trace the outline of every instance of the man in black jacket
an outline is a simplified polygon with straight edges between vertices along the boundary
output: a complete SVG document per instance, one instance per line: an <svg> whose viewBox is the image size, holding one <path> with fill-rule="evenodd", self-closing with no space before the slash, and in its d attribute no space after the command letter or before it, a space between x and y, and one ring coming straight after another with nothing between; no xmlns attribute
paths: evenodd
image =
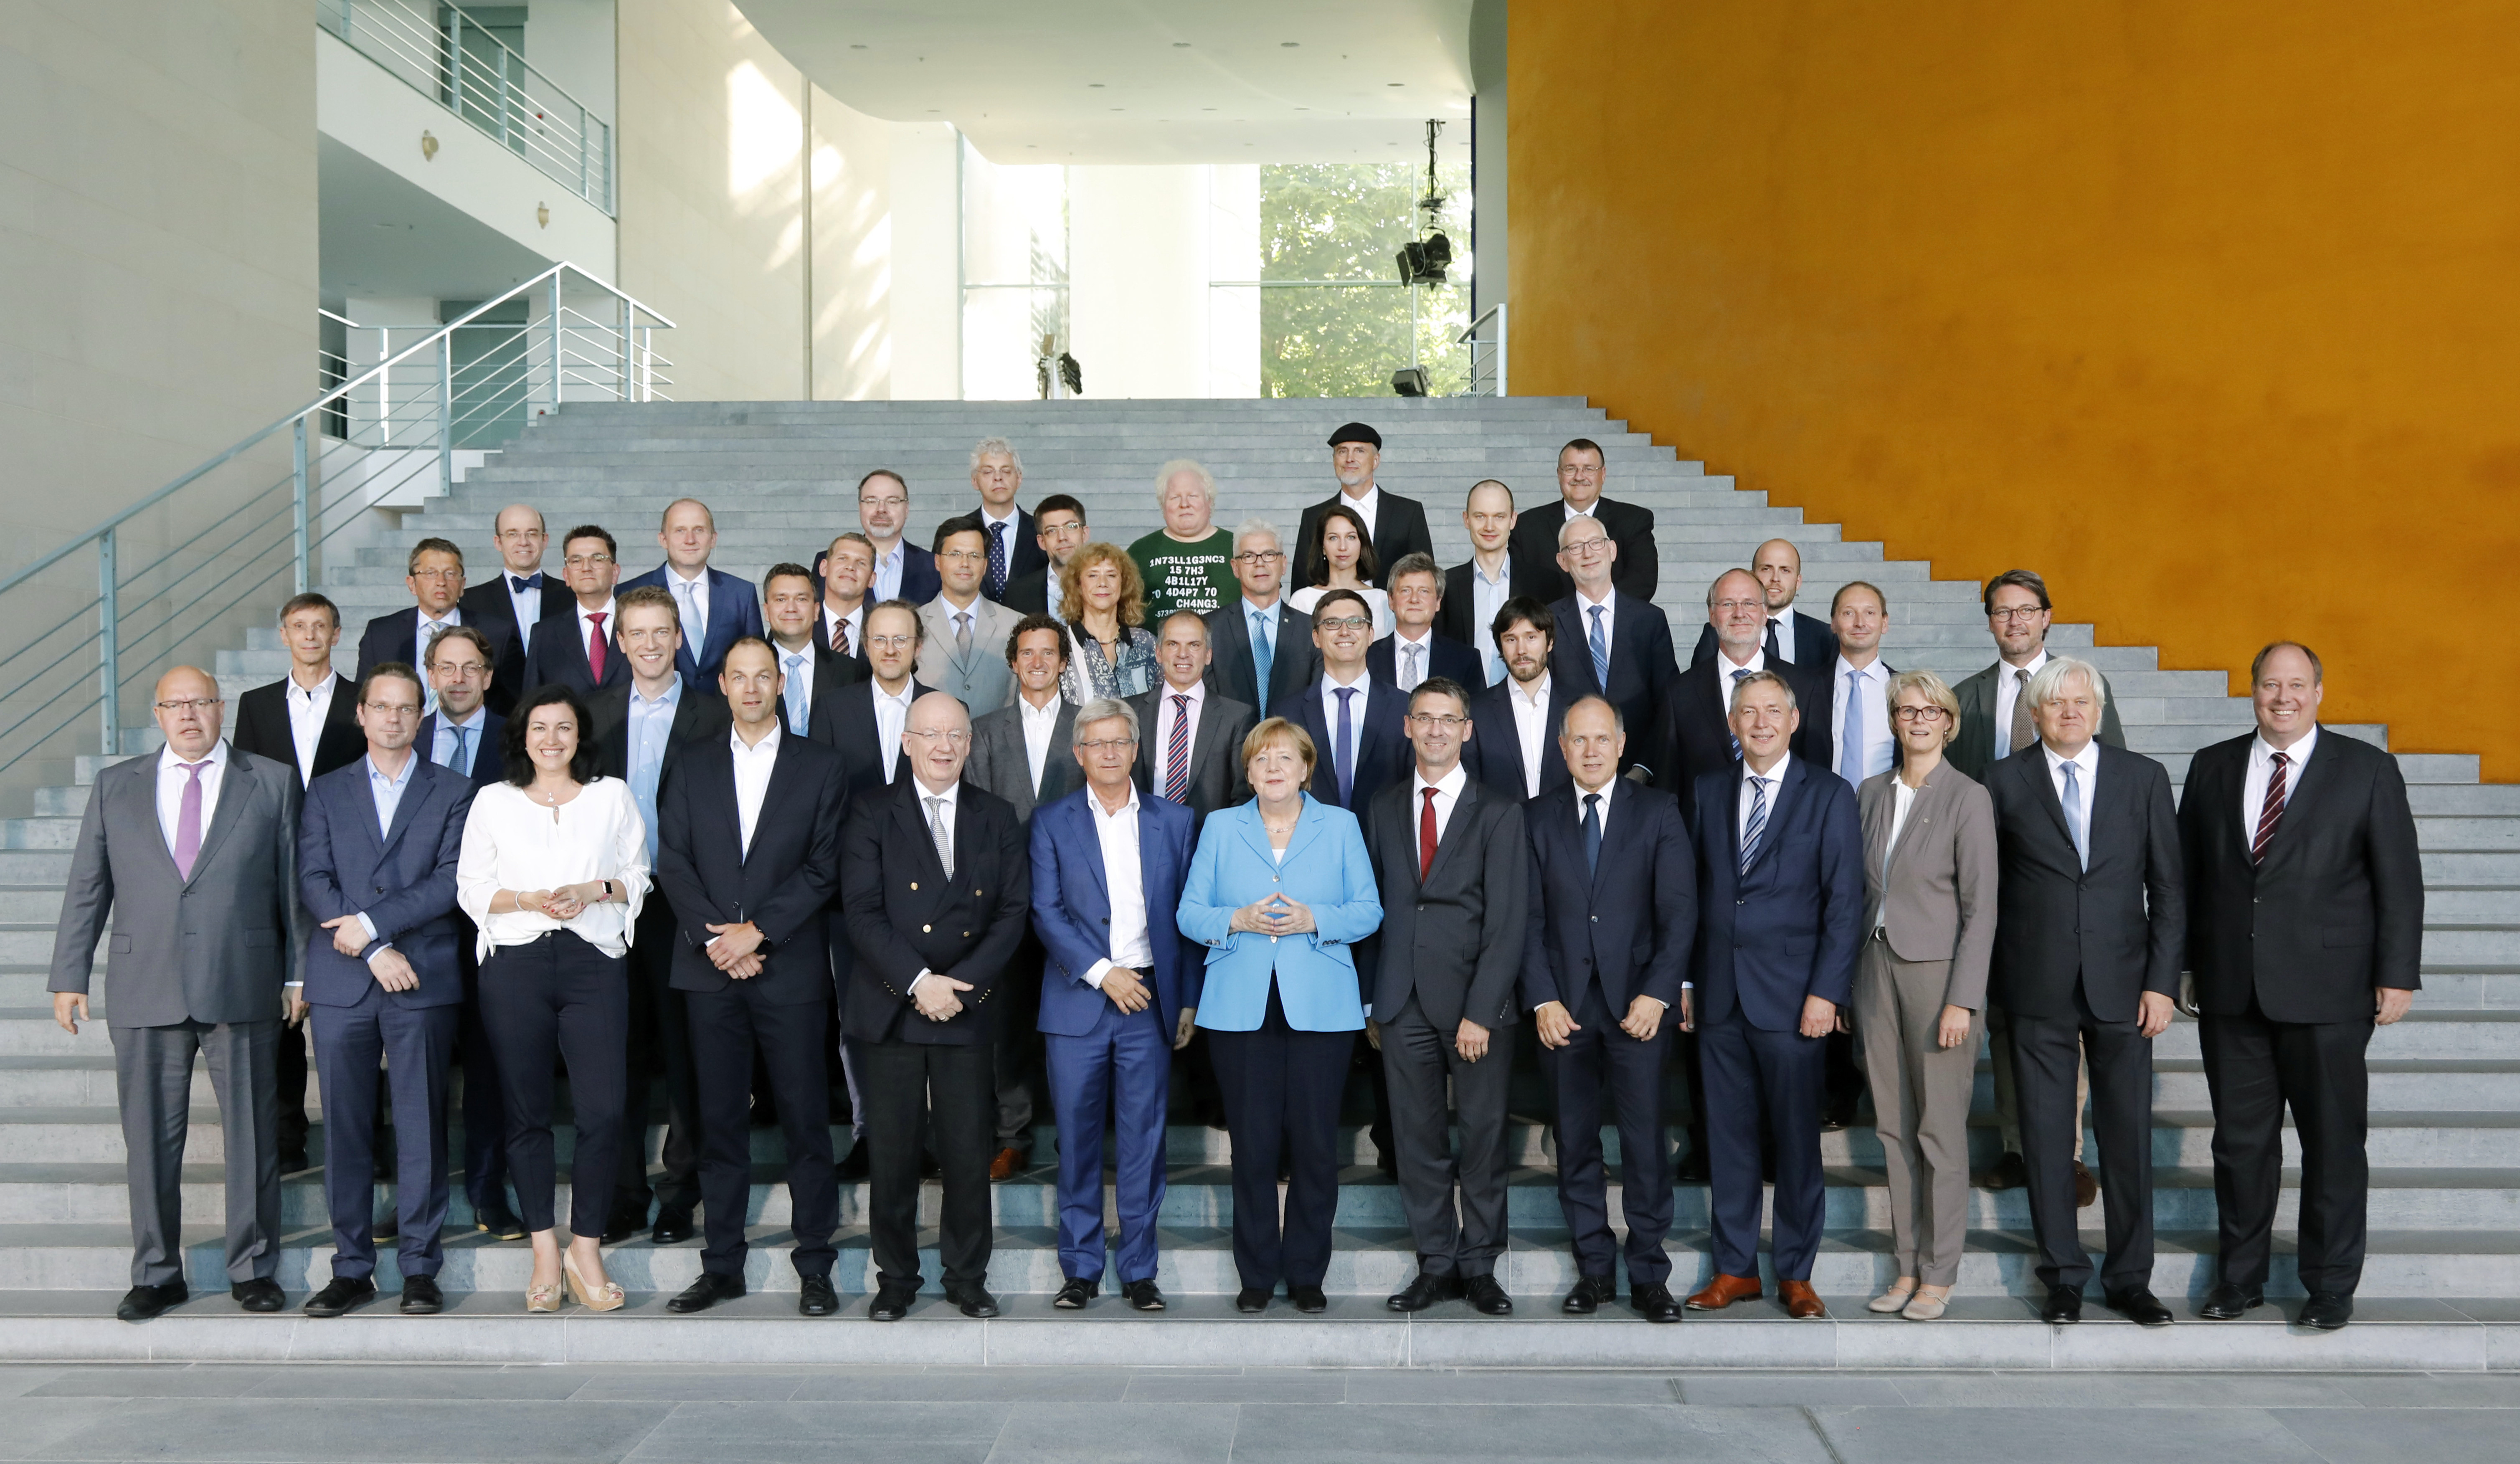
<svg viewBox="0 0 2520 1464"><path fill-rule="evenodd" d="M878 1287L869 1313L877 1321L900 1320L919 1287L919 1128L925 1113L944 1184L939 1246L946 1295L968 1317L995 1316L999 1309L985 1283L993 1237L989 1164L994 1116L989 1002L1029 926L1028 844L1010 805L962 778L970 736L970 717L959 699L932 691L913 703L903 734L905 776L855 806L843 834L840 909L856 954L843 1010L843 1029L855 1048L871 1164L868 1217Z"/></svg>
<svg viewBox="0 0 2520 1464"><path fill-rule="evenodd" d="M1319 540L1320 517L1330 508L1342 505L1355 511L1366 525L1377 564L1386 567L1376 587L1387 587L1388 568L1410 554L1432 554L1432 544L1422 503L1379 490L1375 480L1382 444L1378 431L1363 422L1349 422L1336 429L1328 438L1333 471L1340 490L1328 499L1305 509L1299 523L1293 584L1301 586L1316 584L1314 557Z"/></svg>
<svg viewBox="0 0 2520 1464"><path fill-rule="evenodd" d="M1787 681L1803 713L1790 746L1790 754L1825 769L1834 764L1831 731L1836 716L1828 678L1769 657L1762 643L1763 594L1757 579L1738 568L1721 573L1708 591L1708 634L1716 638L1716 657L1692 666L1674 681L1660 720L1666 745L1652 761L1657 784L1683 798L1684 809L1692 819L1695 779L1739 758L1729 720L1733 686L1758 671L1774 670Z"/></svg>
<svg viewBox="0 0 2520 1464"><path fill-rule="evenodd" d="M1553 602L1552 672L1578 693L1601 695L1618 708L1627 731L1630 764L1642 763L1656 775L1653 730L1678 672L1668 619L1661 607L1616 589L1615 575L1621 554L1599 520L1580 515L1560 525L1558 562L1574 582L1571 593Z"/></svg>
<svg viewBox="0 0 2520 1464"><path fill-rule="evenodd" d="M2251 666L2256 732L2198 750L2188 770L2180 816L2187 889L2187 960L2216 1126L2213 1145L2222 1274L2199 1309L2207 1319L2233 1319L2263 1302L2281 1183L2283 1112L2289 1107L2301 1140L2299 1276L2310 1297L2299 1318L2306 1325L2331 1331L2349 1322L2365 1251L2367 1087L2365 1052L2373 1028L2403 1018L2419 987L2424 897L2420 853L2402 773L2388 752L2318 727L2322 666L2308 646L2280 642L2262 649Z"/></svg>
<svg viewBox="0 0 2520 1464"><path fill-rule="evenodd" d="M1755 549L1749 572L1761 587L1765 602L1765 623L1758 632L1761 647L1769 661L1793 667L1825 681L1839 651L1833 625L1793 608L1802 581L1802 563L1797 546L1781 538L1767 541ZM1692 653L1691 667L1706 664L1716 653L1716 634L1712 626L1702 630Z"/></svg>
<svg viewBox="0 0 2520 1464"><path fill-rule="evenodd" d="M1617 547L1616 588L1623 595L1650 603L1657 590L1659 561L1651 510L1602 497L1605 474L1604 451L1591 439L1577 438L1567 443L1556 456L1556 475L1561 498L1554 505L1536 506L1518 516L1511 535L1512 564L1518 577L1513 590L1551 602L1572 594L1573 581L1557 560L1557 534L1566 522L1582 515L1597 519Z"/></svg>

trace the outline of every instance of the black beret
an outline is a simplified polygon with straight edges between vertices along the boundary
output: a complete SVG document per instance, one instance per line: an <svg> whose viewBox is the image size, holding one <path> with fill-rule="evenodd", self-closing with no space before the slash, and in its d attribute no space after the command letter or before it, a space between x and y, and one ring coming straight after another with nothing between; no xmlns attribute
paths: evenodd
<svg viewBox="0 0 2520 1464"><path fill-rule="evenodd" d="M1359 442L1371 445L1378 452L1382 447L1382 439L1374 427L1362 422L1349 422L1335 429L1328 439L1328 445L1335 447L1344 443Z"/></svg>

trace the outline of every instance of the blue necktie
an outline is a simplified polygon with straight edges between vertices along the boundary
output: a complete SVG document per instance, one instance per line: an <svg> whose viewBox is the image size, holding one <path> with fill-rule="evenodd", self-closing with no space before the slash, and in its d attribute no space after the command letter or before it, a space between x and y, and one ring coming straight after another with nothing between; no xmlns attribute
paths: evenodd
<svg viewBox="0 0 2520 1464"><path fill-rule="evenodd" d="M469 776L472 771L469 743L469 727L451 726L445 729L454 734L455 744L452 757L439 763Z"/></svg>
<svg viewBox="0 0 2520 1464"><path fill-rule="evenodd" d="M799 669L806 658L800 653L790 653L786 658L785 699L792 733L803 736L807 731L808 705L806 699L809 684Z"/></svg>
<svg viewBox="0 0 2520 1464"><path fill-rule="evenodd" d="M987 576L987 593L993 600L1003 595L1007 579L1008 561L1005 537L1008 525L1002 523L990 523Z"/></svg>
<svg viewBox="0 0 2520 1464"><path fill-rule="evenodd" d="M1267 610L1251 610L1250 615L1253 627L1252 642L1257 706L1265 716L1270 700L1270 689L1274 659L1274 614Z"/></svg>
<svg viewBox="0 0 2520 1464"><path fill-rule="evenodd" d="M1738 739L1728 732L1732 757L1735 760L1741 759L1741 751ZM1736 669L1732 674L1732 680L1736 687L1743 680L1752 674L1748 669ZM1729 729L1729 720L1732 708L1732 697L1728 694L1725 703L1726 720Z"/></svg>
<svg viewBox="0 0 2520 1464"><path fill-rule="evenodd" d="M1767 778L1751 776L1753 802L1743 827L1740 858L1740 873L1745 875L1755 858L1768 815L1766 792Z"/></svg>
<svg viewBox="0 0 2520 1464"><path fill-rule="evenodd" d="M1596 679L1597 689L1606 696L1608 666L1608 649L1603 617L1606 606L1590 606L1592 622L1590 641L1591 659Z"/></svg>
<svg viewBox="0 0 2520 1464"><path fill-rule="evenodd" d="M529 576L508 576L514 593L522 594L530 590L539 589L543 583L543 575L539 572Z"/></svg>
<svg viewBox="0 0 2520 1464"><path fill-rule="evenodd" d="M1848 674L1847 703L1842 720L1842 742L1839 771L1844 778L1852 785L1860 785L1864 778L1866 766L1860 690L1862 672L1851 670Z"/></svg>
<svg viewBox="0 0 2520 1464"><path fill-rule="evenodd" d="M2061 764L2064 781L2062 806L2070 836L2077 851L2079 864L2087 869L2089 853L2087 835L2081 809L2081 799L2077 764L2068 761Z"/></svg>
<svg viewBox="0 0 2520 1464"><path fill-rule="evenodd" d="M1589 873L1597 872L1602 834L1602 824L1599 810L1602 795L1598 793L1585 794L1586 813L1583 827L1584 842Z"/></svg>
<svg viewBox="0 0 2520 1464"><path fill-rule="evenodd" d="M1350 808L1353 788L1353 756L1350 706L1357 689L1350 688L1334 688L1338 703L1337 717L1338 725L1333 733L1333 761L1341 808Z"/></svg>

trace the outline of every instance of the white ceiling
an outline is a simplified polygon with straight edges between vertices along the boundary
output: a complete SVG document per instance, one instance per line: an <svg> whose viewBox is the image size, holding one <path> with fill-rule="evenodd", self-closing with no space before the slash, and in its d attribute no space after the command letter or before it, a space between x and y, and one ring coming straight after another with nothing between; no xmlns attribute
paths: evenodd
<svg viewBox="0 0 2520 1464"><path fill-rule="evenodd" d="M1468 146L1470 0L1274 0L1270 3L1177 0L1162 4L1108 0L738 0L742 10L771 43L832 97L889 121L952 121L994 162L1127 163L1342 161L1422 156L1424 120L1445 119L1447 151Z"/></svg>

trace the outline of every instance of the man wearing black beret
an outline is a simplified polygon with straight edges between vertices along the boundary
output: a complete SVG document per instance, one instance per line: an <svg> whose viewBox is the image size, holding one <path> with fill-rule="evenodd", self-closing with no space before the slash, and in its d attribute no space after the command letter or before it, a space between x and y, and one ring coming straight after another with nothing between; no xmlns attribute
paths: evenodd
<svg viewBox="0 0 2520 1464"><path fill-rule="evenodd" d="M1353 421L1337 428L1328 439L1339 493L1304 510L1294 547L1294 589L1318 583L1318 540L1322 515L1330 507L1342 505L1361 516L1371 539L1377 567L1376 588L1384 588L1390 567L1412 553L1433 554L1422 503L1379 490L1374 480L1382 440L1372 425Z"/></svg>

